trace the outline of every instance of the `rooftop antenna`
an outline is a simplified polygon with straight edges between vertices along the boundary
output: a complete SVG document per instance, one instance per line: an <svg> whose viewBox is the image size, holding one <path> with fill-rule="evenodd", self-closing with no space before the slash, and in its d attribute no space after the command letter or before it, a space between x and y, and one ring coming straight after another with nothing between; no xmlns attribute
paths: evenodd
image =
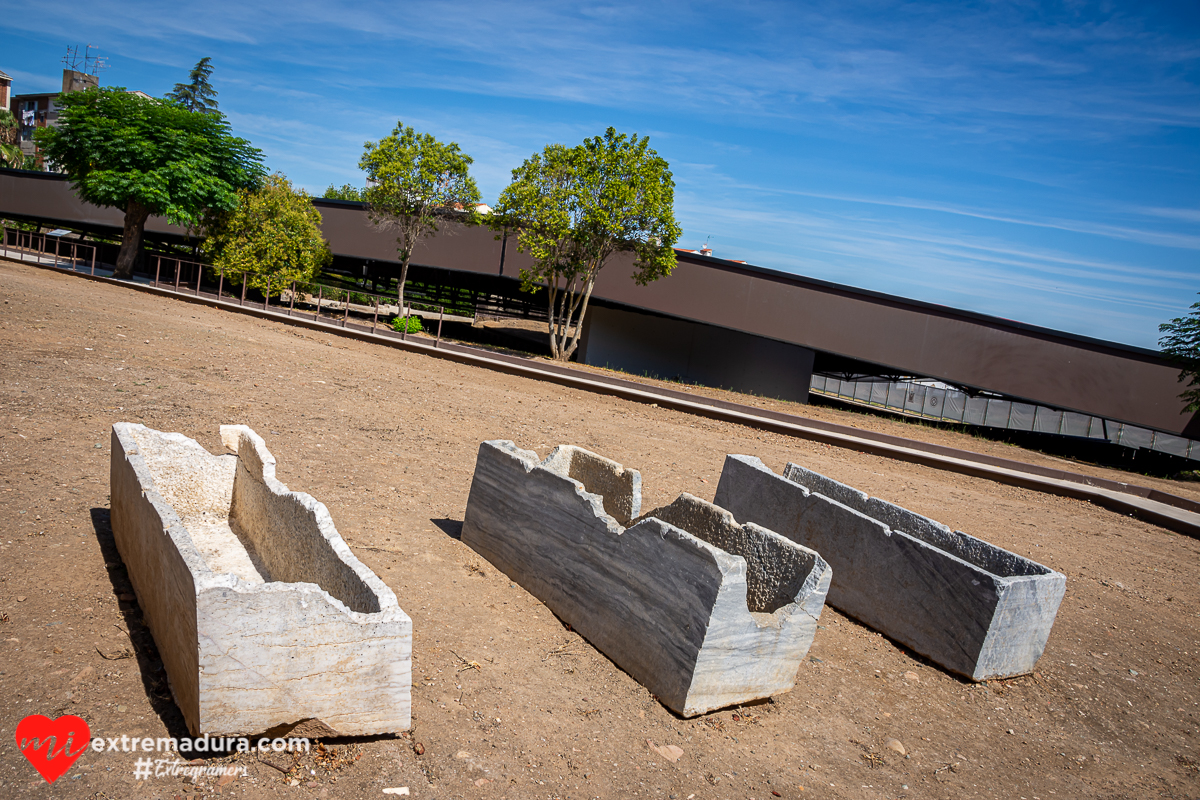
<svg viewBox="0 0 1200 800"><path fill-rule="evenodd" d="M107 58L91 53L92 49L99 49L89 44L85 48L84 53L80 54L77 46L68 46L66 54L61 61L68 69L85 74L98 75L98 73L108 68Z"/></svg>

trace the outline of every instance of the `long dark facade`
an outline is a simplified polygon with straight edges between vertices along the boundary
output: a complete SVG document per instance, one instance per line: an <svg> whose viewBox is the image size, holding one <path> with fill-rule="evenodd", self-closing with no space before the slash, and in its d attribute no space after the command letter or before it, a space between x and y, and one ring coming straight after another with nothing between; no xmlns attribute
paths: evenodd
<svg viewBox="0 0 1200 800"><path fill-rule="evenodd" d="M1200 415L1183 414L1177 367L1157 352L681 251L674 274L642 288L632 281L632 258L617 259L602 271L593 294L599 311L585 325L582 359L639 373L644 370L714 385L804 400L814 356L834 356L875 365L895 373L928 377L1029 402L1200 439ZM68 227L120 229L122 212L83 204L60 176L0 170L0 216L40 220ZM413 263L436 268L515 279L528 259L488 229L449 225L415 251ZM315 200L324 218L323 229L335 255L367 261L395 262L395 234L375 227L358 203ZM147 231L170 236L184 233L164 220L151 218Z"/></svg>

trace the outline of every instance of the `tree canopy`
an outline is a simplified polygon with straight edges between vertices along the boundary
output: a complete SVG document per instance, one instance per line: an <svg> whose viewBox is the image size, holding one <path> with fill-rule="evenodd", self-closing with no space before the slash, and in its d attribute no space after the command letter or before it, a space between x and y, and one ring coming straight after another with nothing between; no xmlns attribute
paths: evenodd
<svg viewBox="0 0 1200 800"><path fill-rule="evenodd" d="M180 104L188 110L205 113L217 113L218 103L215 98L218 93L211 85L208 80L212 74L211 57L204 57L195 66L189 74L190 83L177 83L171 92L166 95L167 99Z"/></svg>
<svg viewBox="0 0 1200 800"><path fill-rule="evenodd" d="M277 294L291 282L310 283L333 258L321 232L321 216L304 190L296 191L286 177L277 173L267 177L260 189L240 189L236 208L213 216L206 224L207 237L201 249L215 267L223 270L227 279L237 279L245 273L250 287Z"/></svg>
<svg viewBox="0 0 1200 800"><path fill-rule="evenodd" d="M322 196L325 199L332 199L352 201L362 201L364 198L364 190L356 188L347 183L340 187L331 184L325 191Z"/></svg>
<svg viewBox="0 0 1200 800"><path fill-rule="evenodd" d="M237 204L239 189L257 187L264 173L261 153L245 140L233 136L223 115L194 112L172 102L143 98L115 86L60 95L58 126L38 129L34 136L47 161L68 175L77 194L88 203L125 209L125 228L114 277L130 278L148 215L162 215L180 225L197 228L206 213L232 210Z"/></svg>
<svg viewBox="0 0 1200 800"><path fill-rule="evenodd" d="M1160 332L1166 334L1158 341L1163 351L1181 364L1180 382L1186 381L1187 389L1179 396L1188 402L1183 412L1191 412L1200 411L1200 302L1192 304L1190 313L1183 317L1176 318L1159 326Z"/></svg>
<svg viewBox="0 0 1200 800"><path fill-rule="evenodd" d="M490 222L496 228L516 230L519 250L529 254L535 263L520 273L525 291L547 288L551 352L555 359L568 360L576 351L588 303L598 272L615 252L629 252L635 254L633 279L641 286L671 273L675 263L674 244L682 233L673 216L673 181L668 163L649 147L649 138L619 134L610 126L603 136L590 138L574 148L552 143L514 170L512 183L502 192Z"/></svg>
<svg viewBox="0 0 1200 800"><path fill-rule="evenodd" d="M378 142L366 142L359 166L369 176L368 186L363 192L370 216L377 225L398 230L397 243L401 266L398 294L400 308L404 307L404 285L413 251L421 239L438 231L438 219L455 216L473 220L475 206L480 200L480 193L468 170L473 160L453 142L447 144L426 133L420 133L398 122L392 133Z"/></svg>

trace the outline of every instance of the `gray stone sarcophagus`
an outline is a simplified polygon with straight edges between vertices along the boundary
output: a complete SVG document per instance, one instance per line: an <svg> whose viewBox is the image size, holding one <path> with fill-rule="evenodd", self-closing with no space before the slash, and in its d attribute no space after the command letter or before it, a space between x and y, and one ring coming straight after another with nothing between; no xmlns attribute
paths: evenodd
<svg viewBox="0 0 1200 800"><path fill-rule="evenodd" d="M559 446L540 464L535 453L519 449L510 441L486 441L480 447L462 529L462 541L527 590L676 713L686 717L791 690L799 664L811 645L830 580L830 568L818 554L755 524L738 524L729 512L686 494L671 504L638 518L641 500L640 474L578 447Z"/></svg>
<svg viewBox="0 0 1200 800"><path fill-rule="evenodd" d="M192 735L237 736L293 728L293 735L368 735L402 731L410 728L412 624L390 589L351 553L335 528L326 507L307 494L291 492L275 478L275 461L261 438L246 426L221 426L222 441L237 455L213 455L183 434L158 432L139 424L117 423L112 427L111 518L115 541L166 669L171 689Z"/></svg>
<svg viewBox="0 0 1200 800"><path fill-rule="evenodd" d="M1065 590L1065 576L1032 561L803 468L789 463L780 477L755 457L729 455L726 459L714 501L741 519L753 521L821 553L835 571L827 601L833 606L953 672L977 681L1030 673L1043 652Z"/></svg>

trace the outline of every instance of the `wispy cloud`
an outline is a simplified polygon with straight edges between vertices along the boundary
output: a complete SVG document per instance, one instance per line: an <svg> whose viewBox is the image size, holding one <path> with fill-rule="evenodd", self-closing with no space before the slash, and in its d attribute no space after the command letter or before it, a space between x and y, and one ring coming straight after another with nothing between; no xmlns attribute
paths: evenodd
<svg viewBox="0 0 1200 800"><path fill-rule="evenodd" d="M716 5L650 7L640 4L613 4L599 13L551 3L494 3L474 7L469 15L453 4L293 3L283 16L275 8L243 3L161 5L138 3L80 5L50 0L35 14L15 15L9 26L44 34L100 30L119 40L158 43L162 48L185 41L190 51L206 42L271 48L274 61L312 66L311 52L328 49L327 41L349 37L354 44L320 67L327 72L356 73L366 65L394 64L387 77L405 84L490 95L617 106L648 105L735 112L771 119L851 118L867 126L957 127L990 136L1026 129L1028 118L1050 119L1059 134L1112 135L1111 127L1198 126L1200 113L1195 86L1175 75L1179 67L1195 63L1198 48L1182 46L1116 15L1084 25L1030 20L1020 7L1000 6L957 14L915 4L884 14L870 4L796 9L770 3L740 7L735 13ZM405 59L414 50L476 69L466 82L462 71L429 70L430 59ZM676 18L675 35L663 36L665 18ZM1120 65L1096 71L1104 59L1120 56ZM751 46L728 47L729 40L750 36ZM1062 48L1064 29L1073 33L1070 50Z"/></svg>
<svg viewBox="0 0 1200 800"><path fill-rule="evenodd" d="M952 235L925 222L901 226L892 221L774 207L768 211L733 204L726 198L715 206L692 196L681 197L681 209L686 216L699 216L727 231L754 226L757 234L753 241L725 236L718 246L718 255L771 264L807 275L1037 323L1041 314L1053 314L1057 327L1084 334L1154 347L1157 323L1178 307L1176 297L1187 296L1196 283L1196 270L1149 269L1136 265L1074 256L1048 249L1018 248L1004 242L966 234ZM1019 307L1011 299L1020 296Z"/></svg>
<svg viewBox="0 0 1200 800"><path fill-rule="evenodd" d="M768 189L752 186L741 187L774 194L810 197L853 203L923 210L1023 226L1039 227L1133 241L1167 247L1200 250L1200 236L1170 231L1161 231L1058 218L1022 218L993 211L901 197L893 198L876 198L809 192L780 188ZM1175 210L1176 218L1190 220L1186 210ZM1157 216L1170 216L1170 210L1159 209Z"/></svg>
<svg viewBox="0 0 1200 800"><path fill-rule="evenodd" d="M1200 223L1200 209L1196 208L1137 208L1136 212L1142 214L1157 217L1194 223Z"/></svg>
<svg viewBox="0 0 1200 800"><path fill-rule="evenodd" d="M61 90L62 86L61 76L31 73L20 69L15 69L10 66L3 70L13 79L13 84L23 93L51 92Z"/></svg>

